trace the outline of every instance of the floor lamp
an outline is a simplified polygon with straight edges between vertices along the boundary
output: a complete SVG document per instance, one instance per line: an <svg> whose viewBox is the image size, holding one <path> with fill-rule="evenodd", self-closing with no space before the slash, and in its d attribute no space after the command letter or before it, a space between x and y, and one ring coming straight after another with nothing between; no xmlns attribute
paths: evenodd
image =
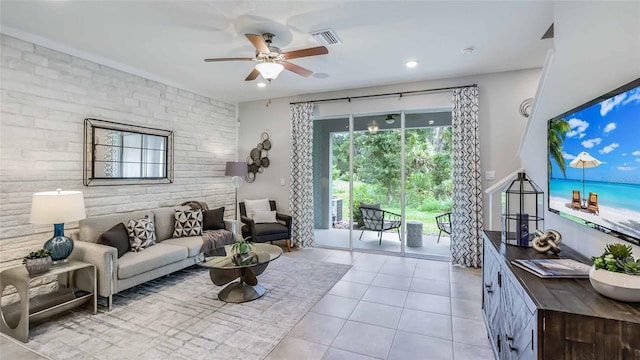
<svg viewBox="0 0 640 360"><path fill-rule="evenodd" d="M242 185L243 181L243 177L247 174L247 166L246 162L227 162L225 170L225 176L233 176L232 183L235 189L235 202L234 207L235 211L236 227L240 226L239 225L238 220L238 200L237 196L238 188Z"/></svg>

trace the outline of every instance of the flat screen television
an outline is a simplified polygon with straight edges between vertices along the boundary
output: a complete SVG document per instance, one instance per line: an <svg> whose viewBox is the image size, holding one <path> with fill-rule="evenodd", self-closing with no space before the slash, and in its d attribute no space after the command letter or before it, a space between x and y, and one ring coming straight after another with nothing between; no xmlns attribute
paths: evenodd
<svg viewBox="0 0 640 360"><path fill-rule="evenodd" d="M548 211L640 246L640 78L549 120L548 125Z"/></svg>

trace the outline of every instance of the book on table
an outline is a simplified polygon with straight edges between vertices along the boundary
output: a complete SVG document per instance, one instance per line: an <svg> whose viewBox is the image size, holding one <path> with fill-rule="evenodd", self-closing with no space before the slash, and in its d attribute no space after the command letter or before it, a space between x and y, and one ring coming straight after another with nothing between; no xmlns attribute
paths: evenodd
<svg viewBox="0 0 640 360"><path fill-rule="evenodd" d="M544 278L588 278L591 266L571 259L517 259L511 261L512 264L518 267L530 272L539 277Z"/></svg>

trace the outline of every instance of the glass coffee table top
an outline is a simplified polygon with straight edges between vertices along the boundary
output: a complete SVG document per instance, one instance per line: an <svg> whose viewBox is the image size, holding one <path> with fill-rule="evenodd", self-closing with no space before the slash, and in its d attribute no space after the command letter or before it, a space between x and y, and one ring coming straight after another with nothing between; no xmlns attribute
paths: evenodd
<svg viewBox="0 0 640 360"><path fill-rule="evenodd" d="M209 269L210 277L214 284L220 286L228 284L225 288L218 293L218 298L222 301L236 303L246 302L257 299L264 295L266 290L262 286L258 284L257 276L261 274L267 267L270 262L280 257L283 253L281 248L272 244L254 244L251 253L241 255L233 253L230 245L205 251L197 255L196 264ZM238 278L238 282L230 283Z"/></svg>

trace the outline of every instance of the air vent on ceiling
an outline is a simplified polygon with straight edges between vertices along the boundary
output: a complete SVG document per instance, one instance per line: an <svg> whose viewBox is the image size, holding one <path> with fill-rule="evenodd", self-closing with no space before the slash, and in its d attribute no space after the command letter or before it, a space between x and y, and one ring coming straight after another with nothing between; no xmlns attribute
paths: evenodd
<svg viewBox="0 0 640 360"><path fill-rule="evenodd" d="M315 31L311 33L311 34L318 43L322 45L328 45L328 46L341 44L342 42L337 35L332 29L324 29L322 30Z"/></svg>

